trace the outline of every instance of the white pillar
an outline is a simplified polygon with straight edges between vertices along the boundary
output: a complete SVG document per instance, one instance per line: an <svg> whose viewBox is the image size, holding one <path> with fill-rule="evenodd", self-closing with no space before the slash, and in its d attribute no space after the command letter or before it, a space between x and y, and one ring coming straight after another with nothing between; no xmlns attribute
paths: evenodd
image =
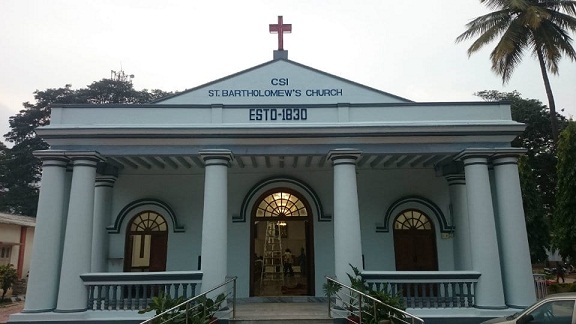
<svg viewBox="0 0 576 324"><path fill-rule="evenodd" d="M356 162L361 155L361 151L350 149L340 149L330 151L327 158L332 161L334 166L334 242L335 264L335 273L338 281L350 283L346 273L353 273L349 265L350 264L362 271L363 270L362 259L362 253L360 221L356 173Z"/></svg>
<svg viewBox="0 0 576 324"><path fill-rule="evenodd" d="M57 307L56 312L76 312L85 311L87 307L87 290L80 277L81 274L90 272L91 267L92 233L94 206L94 198L96 167L98 162L102 160L97 152L70 152L66 154L72 161L73 165L72 181L65 237Z"/></svg>
<svg viewBox="0 0 576 324"><path fill-rule="evenodd" d="M497 238L495 220L489 179L487 153L481 154L474 152L469 153L463 152L459 156L464 162L465 171L468 211L470 226L470 236L472 269L481 273L476 289L476 307L481 308L499 309L507 307L505 305Z"/></svg>
<svg viewBox="0 0 576 324"><path fill-rule="evenodd" d="M47 312L51 311L56 307L62 254L62 245L64 229L62 225L65 215L68 190L66 182L66 169L68 162L63 152L45 151L35 152L35 156L42 159L42 177L39 198L34 241L25 305L23 313Z"/></svg>
<svg viewBox="0 0 576 324"><path fill-rule="evenodd" d="M93 236L91 268L91 272L103 272L107 271L108 240L106 236L106 228L110 221L110 217L112 202L113 187L117 178L114 176L99 176L96 178L95 189L94 215L93 228Z"/></svg>
<svg viewBox="0 0 576 324"><path fill-rule="evenodd" d="M518 308L525 308L536 301L527 235L517 163L517 157L504 155L496 157L493 161L498 211L497 221L501 234L499 238L502 261L505 297L507 306Z"/></svg>
<svg viewBox="0 0 576 324"><path fill-rule="evenodd" d="M203 274L202 283L202 292L207 291L224 282L227 274L227 241L228 233L227 229L228 219L228 207L227 196L228 192L227 175L229 164L233 157L229 150L204 150L199 153L205 164L204 208L203 213L201 259L201 269Z"/></svg>
<svg viewBox="0 0 576 324"><path fill-rule="evenodd" d="M455 227L454 234L454 238L455 270L472 270L470 235L470 225L467 206L466 187L466 182L463 174L455 174L446 176L448 182L451 205L451 210Z"/></svg>

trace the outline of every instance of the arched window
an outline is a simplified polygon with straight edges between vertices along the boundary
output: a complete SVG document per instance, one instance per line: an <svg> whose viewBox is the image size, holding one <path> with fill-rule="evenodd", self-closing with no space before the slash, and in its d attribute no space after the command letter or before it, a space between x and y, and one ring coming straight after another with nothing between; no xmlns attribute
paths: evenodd
<svg viewBox="0 0 576 324"><path fill-rule="evenodd" d="M308 212L304 204L300 199L300 198L290 193L279 191L271 194L263 198L256 209L256 218L262 217L266 218L273 217L308 217Z"/></svg>
<svg viewBox="0 0 576 324"><path fill-rule="evenodd" d="M407 210L399 215L396 219L394 225L394 230L408 230L412 229L419 230L432 230L432 225L429 219L426 215L421 212L417 210Z"/></svg>
<svg viewBox="0 0 576 324"><path fill-rule="evenodd" d="M127 231L126 242L125 261L124 270L128 272L162 271L166 270L167 239L168 235L168 228L165 219L159 214L153 211L144 211L133 217L129 224Z"/></svg>
<svg viewBox="0 0 576 324"><path fill-rule="evenodd" d="M397 215L394 221L394 245L397 271L438 271L436 242L434 225L430 218L421 210L413 209L409 209L401 212Z"/></svg>

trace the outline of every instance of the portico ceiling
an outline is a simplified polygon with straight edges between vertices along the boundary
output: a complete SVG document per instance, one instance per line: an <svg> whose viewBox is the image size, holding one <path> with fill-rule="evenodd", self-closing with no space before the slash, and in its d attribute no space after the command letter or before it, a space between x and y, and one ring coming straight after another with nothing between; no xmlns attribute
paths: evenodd
<svg viewBox="0 0 576 324"><path fill-rule="evenodd" d="M395 153L393 154L363 154L357 162L357 168L362 169L416 168L428 168L451 162L456 153L424 153L420 154L412 153ZM327 159L327 155L235 155L231 164L232 168L243 168L286 169L325 168L331 165ZM204 168L204 164L199 156L156 156L108 156L108 162L122 170L179 170Z"/></svg>

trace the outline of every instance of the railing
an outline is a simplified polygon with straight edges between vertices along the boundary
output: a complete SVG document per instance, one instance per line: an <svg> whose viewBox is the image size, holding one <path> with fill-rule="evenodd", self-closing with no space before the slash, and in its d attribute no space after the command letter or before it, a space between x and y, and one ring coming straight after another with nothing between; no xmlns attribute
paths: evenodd
<svg viewBox="0 0 576 324"><path fill-rule="evenodd" d="M349 323L377 324L384 320L390 320L394 323L415 324L424 324L423 320L400 309L391 306L365 293L348 286L329 277L326 277L327 280L326 285L332 287L328 297L328 307L330 318L346 318Z"/></svg>
<svg viewBox="0 0 576 324"><path fill-rule="evenodd" d="M390 294L402 296L407 308L470 308L475 306L475 288L481 273L470 271L399 271L395 272L367 271L363 271L362 276L370 287L377 290L382 290Z"/></svg>
<svg viewBox="0 0 576 324"><path fill-rule="evenodd" d="M546 297L548 293L547 290L547 282L544 274L533 274L535 288L537 300L540 300Z"/></svg>
<svg viewBox="0 0 576 324"><path fill-rule="evenodd" d="M218 320L217 316L224 317L231 319L235 319L236 301L236 283L237 277L232 277L223 283L212 289L202 294L182 302L141 323L142 324L153 323L153 324L176 323L193 324L216 323ZM207 297L218 294L212 299ZM231 307L227 306L231 303Z"/></svg>
<svg viewBox="0 0 576 324"><path fill-rule="evenodd" d="M87 288L88 299L87 310L139 310L147 307L154 296L167 295L173 298L180 297L189 298L196 295L196 288L201 282L202 276L202 272L196 271L177 271L173 272L152 272L108 273L92 273L84 274L80 276Z"/></svg>

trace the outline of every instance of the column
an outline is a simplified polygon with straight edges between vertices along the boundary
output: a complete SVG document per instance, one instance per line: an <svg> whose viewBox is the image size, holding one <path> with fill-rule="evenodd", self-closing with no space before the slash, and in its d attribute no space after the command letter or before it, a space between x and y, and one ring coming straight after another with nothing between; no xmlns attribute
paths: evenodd
<svg viewBox="0 0 576 324"><path fill-rule="evenodd" d="M36 222L35 235L25 305L23 313L45 312L52 311L56 306L60 274L59 276L62 254L62 245L64 230L62 225L67 208L65 204L68 191L66 181L66 169L68 162L63 152L49 151L38 151L33 154L42 160L42 175Z"/></svg>
<svg viewBox="0 0 576 324"><path fill-rule="evenodd" d="M481 308L499 309L505 307L498 247L495 220L490 186L487 156L491 154L490 152L480 153L474 151L469 153L465 151L458 156L464 163L466 182L466 190L470 228L470 236L472 269L481 273L476 289L476 307Z"/></svg>
<svg viewBox="0 0 576 324"><path fill-rule="evenodd" d="M509 307L524 308L530 305L536 301L528 242L517 163L517 156L497 155L493 161L498 212L497 222L499 226L501 234L499 238L502 261L504 288L506 303Z"/></svg>
<svg viewBox="0 0 576 324"><path fill-rule="evenodd" d="M346 274L353 272L349 265L350 264L363 271L360 221L356 173L356 162L359 158L362 152L352 149L337 149L329 152L328 159L333 162L334 170L334 242L335 264L335 273L338 280L349 284L349 280Z"/></svg>
<svg viewBox="0 0 576 324"><path fill-rule="evenodd" d="M228 193L227 174L230 161L234 158L229 150L202 150L200 155L204 162L205 168L204 205L203 211L202 234L201 261L201 269L203 274L202 283L202 292L207 291L224 282L227 274L227 241L228 233L227 229L228 219L228 206L227 197Z"/></svg>
<svg viewBox="0 0 576 324"><path fill-rule="evenodd" d="M90 272L91 268L92 236L94 205L95 180L97 163L102 160L97 152L73 152L67 154L73 164L73 171L64 246L57 307L56 312L76 312L85 311L87 306L87 291L80 277L81 274Z"/></svg>
<svg viewBox="0 0 576 324"><path fill-rule="evenodd" d="M94 212L92 249L91 272L103 272L107 271L108 240L106 236L106 228L110 221L110 217L112 202L113 187L117 178L114 176L100 176L96 178L94 200Z"/></svg>
<svg viewBox="0 0 576 324"><path fill-rule="evenodd" d="M455 227L454 234L454 248L455 270L472 270L470 235L470 225L467 206L466 187L466 182L463 174L453 174L445 176L449 187L449 193L451 205L451 211Z"/></svg>

